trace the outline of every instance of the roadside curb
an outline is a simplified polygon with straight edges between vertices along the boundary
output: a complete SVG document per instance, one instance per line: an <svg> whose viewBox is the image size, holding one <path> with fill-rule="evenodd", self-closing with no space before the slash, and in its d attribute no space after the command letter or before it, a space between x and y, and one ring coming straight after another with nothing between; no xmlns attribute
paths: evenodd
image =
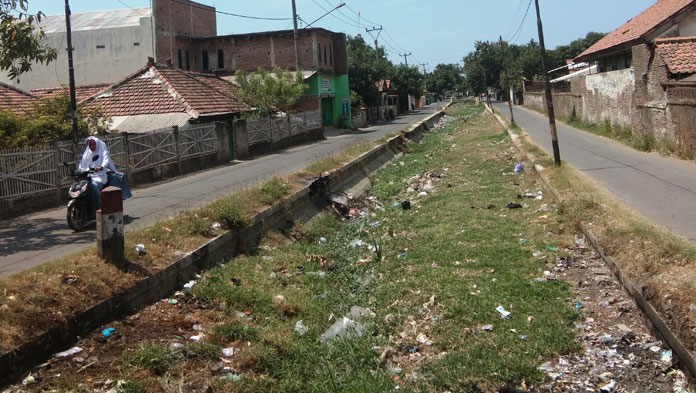
<svg viewBox="0 0 696 393"><path fill-rule="evenodd" d="M667 325L654 307L643 295L624 272L620 268L611 257L605 254L599 240L583 222L578 222L577 227L589 241L594 249L621 284L626 292L631 296L649 322L652 328L673 351L676 356L689 373L692 381L696 378L696 359L693 355ZM550 181L543 173L544 167L536 163L536 159L533 155L527 154L528 159L533 165L535 172L547 189L551 191L557 201L563 204L564 200L560 194L552 185ZM487 111L494 116L507 132L517 150L522 152L521 137L512 133L503 119L490 108L486 107Z"/></svg>
<svg viewBox="0 0 696 393"><path fill-rule="evenodd" d="M367 177L404 150L407 144L420 141L424 133L433 127L452 103L448 103L439 111L413 124L404 131L325 176L318 178L296 192L253 216L248 226L241 230L229 230L150 276L139 281L130 288L85 310L69 316L52 328L29 341L7 352L0 354L0 388L18 380L27 372L56 353L73 346L79 336L84 336L98 327L135 313L148 306L168 297L199 272L238 255L254 250L265 233L282 227L298 219L307 219L319 212L327 205L324 196L325 189L336 190L351 186L350 182Z"/></svg>

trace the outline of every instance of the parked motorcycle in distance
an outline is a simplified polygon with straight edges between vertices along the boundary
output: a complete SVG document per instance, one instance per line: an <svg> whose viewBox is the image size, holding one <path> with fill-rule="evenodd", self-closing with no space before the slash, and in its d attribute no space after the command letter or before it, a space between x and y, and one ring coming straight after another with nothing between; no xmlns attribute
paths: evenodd
<svg viewBox="0 0 696 393"><path fill-rule="evenodd" d="M96 210L94 205L95 203L90 187L90 174L94 174L94 168L90 168L86 171L73 170L71 173L75 178L76 182L70 186L68 191L69 199L67 206L67 222L70 228L76 231L80 231L85 228L90 221L94 219ZM95 155L92 159L93 162L99 159L99 155ZM62 162L65 167L69 168L68 162Z"/></svg>

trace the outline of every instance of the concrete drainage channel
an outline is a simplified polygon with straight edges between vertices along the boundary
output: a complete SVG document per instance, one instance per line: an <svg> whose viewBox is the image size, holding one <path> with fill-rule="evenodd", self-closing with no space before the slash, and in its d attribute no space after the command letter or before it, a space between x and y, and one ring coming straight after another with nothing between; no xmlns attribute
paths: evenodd
<svg viewBox="0 0 696 393"><path fill-rule="evenodd" d="M597 253L641 310L643 315L649 323L651 328L671 349L689 374L691 382L696 381L696 360L693 355L671 330L653 306L614 261L610 256L606 255L598 239L581 221L577 228L586 238ZM535 162L534 158L530 157L536 173L546 188L551 191L557 201L562 202L563 198L553 186L549 180L542 172L544 168ZM503 120L487 106L487 109L507 131L516 149L522 152L522 146L518 136L511 133Z"/></svg>
<svg viewBox="0 0 696 393"><path fill-rule="evenodd" d="M264 234L298 220L305 221L316 215L328 205L325 196L327 192L351 190L354 195L362 193L369 184L369 175L403 152L408 142L417 142L422 139L424 132L432 128L444 115L444 111L451 103L440 111L414 124L400 135L394 137L328 175L318 178L297 192L254 216L244 231L228 231L158 272L139 282L127 291L112 297L84 311L66 318L65 323L38 336L28 343L0 355L0 387L13 383L29 370L57 353L70 347L82 336L105 324L132 314L172 294L197 273L242 253L253 251Z"/></svg>

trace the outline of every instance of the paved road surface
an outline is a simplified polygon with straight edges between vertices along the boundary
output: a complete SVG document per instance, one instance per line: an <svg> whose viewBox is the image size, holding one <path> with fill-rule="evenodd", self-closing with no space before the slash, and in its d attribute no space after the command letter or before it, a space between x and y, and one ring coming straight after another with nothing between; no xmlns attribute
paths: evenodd
<svg viewBox="0 0 696 393"><path fill-rule="evenodd" d="M678 159L663 157L654 153L644 153L622 145L612 140L579 130L561 123L557 123L560 152L563 160L586 174L605 187L618 198L637 211L658 224L668 228L696 243L696 164ZM525 129L537 145L552 155L548 118L538 113L518 106L513 108L516 122ZM507 104L497 103L493 106L509 119L509 110Z"/></svg>
<svg viewBox="0 0 696 393"><path fill-rule="evenodd" d="M338 131L326 131L327 139L319 142L295 147L251 160L201 172L142 189L134 190L132 198L124 202L124 212L127 216L126 232L150 224L156 221L173 215L183 210L197 207L239 190L256 184L271 177L290 174L305 167L319 158L336 152L361 140L377 140L388 134L398 131L436 112L437 106L445 105L439 102L388 123L375 126L345 135ZM61 208L0 223L0 279L23 270L80 250L95 242L94 228L80 233L75 233L66 227L65 208Z"/></svg>

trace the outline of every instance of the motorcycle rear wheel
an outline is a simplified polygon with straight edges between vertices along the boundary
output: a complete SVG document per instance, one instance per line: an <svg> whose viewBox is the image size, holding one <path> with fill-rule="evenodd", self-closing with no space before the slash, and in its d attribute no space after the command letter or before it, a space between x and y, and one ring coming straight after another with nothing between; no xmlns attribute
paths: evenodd
<svg viewBox="0 0 696 393"><path fill-rule="evenodd" d="M86 227L88 220L87 214L87 210L85 205L81 203L74 203L68 207L67 214L67 222L70 228L77 232L80 231Z"/></svg>

